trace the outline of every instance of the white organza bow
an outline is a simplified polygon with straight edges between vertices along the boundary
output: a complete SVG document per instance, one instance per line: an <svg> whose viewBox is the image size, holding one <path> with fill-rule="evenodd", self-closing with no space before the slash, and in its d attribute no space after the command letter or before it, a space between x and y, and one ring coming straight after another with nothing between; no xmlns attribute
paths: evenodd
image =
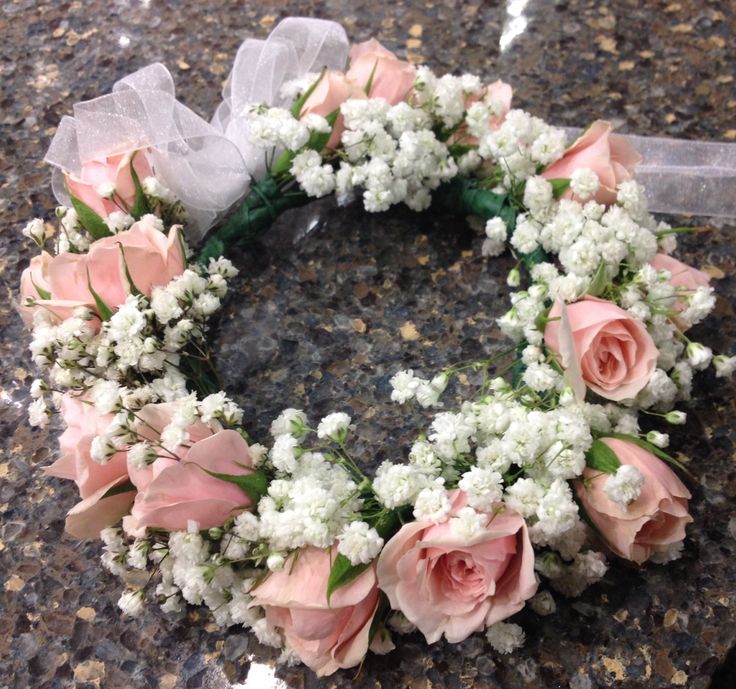
<svg viewBox="0 0 736 689"><path fill-rule="evenodd" d="M223 100L213 116L212 125L237 145L253 178L260 179L265 173L264 151L252 144L246 114L248 107L254 104L285 105L280 92L285 83L311 72L318 72L325 68L343 70L347 63L349 43L345 30L336 22L308 18L290 17L281 21L265 40L247 39L241 44L223 92Z"/></svg>
<svg viewBox="0 0 736 689"><path fill-rule="evenodd" d="M64 173L80 174L83 163L132 150L145 148L157 178L179 198L188 214L186 229L189 238L194 241L200 239L219 217L248 191L249 175L237 146L211 125L175 99L174 83L170 73L162 64L156 62L116 82L110 94L74 105L74 117L63 117L44 160L55 167L52 183L55 195L60 202L70 206L70 200L64 184Z"/></svg>
<svg viewBox="0 0 736 689"><path fill-rule="evenodd" d="M639 151L643 158L642 164L636 169L635 179L646 187L650 211L672 214L690 214L707 217L736 218L736 144L626 135L626 139Z"/></svg>

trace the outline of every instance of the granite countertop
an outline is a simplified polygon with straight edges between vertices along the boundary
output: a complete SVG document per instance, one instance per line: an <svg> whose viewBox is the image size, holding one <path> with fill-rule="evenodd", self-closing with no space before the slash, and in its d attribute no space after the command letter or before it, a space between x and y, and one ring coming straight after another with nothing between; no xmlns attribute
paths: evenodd
<svg viewBox="0 0 736 689"><path fill-rule="evenodd" d="M479 688L733 687L736 679L736 481L733 385L700 375L687 426L671 436L692 472L693 517L683 559L669 566L637 570L615 561L604 580L573 601L558 599L558 614L542 618L526 612L521 621L527 632L526 648L511 657L494 654L482 638L428 647L418 634L401 639L398 651L384 657L370 656L362 669L319 680L302 666L274 671L268 663L275 655L240 630L220 631L197 609L175 620L151 607L139 620L124 620L115 607L121 583L100 568L98 542L79 542L63 534L64 514L75 501L74 487L41 474L56 452L56 429L33 431L25 424L26 384L33 375L20 322L12 306L18 279L31 254L19 232L25 221L53 209L49 171L41 159L61 116L70 113L72 103L106 93L118 78L156 60L171 68L181 100L207 118L212 111L240 40L249 35L263 36L283 16L305 14L341 21L354 41L375 36L388 47L441 71L464 70L514 84L516 104L558 124L581 125L600 115L630 133L735 141L736 9L716 0L657 2L573 0L513 0L490 2L315 2L211 0L49 2L7 0L0 22L1 129L4 154L0 159L0 277L6 298L0 307L2 369L0 407L0 687L223 688L245 681L248 689L320 687ZM387 379L401 365L428 372L499 346L503 338L493 322L503 307L508 256L486 263L479 255L480 242L461 219L398 210L368 217L355 207L339 211L327 200L283 217L258 249L236 256L242 274L213 335L218 362L257 439L282 406L301 405L314 417L334 408L359 415L357 454L369 465L401 456L419 419L400 417L388 401ZM720 269L716 314L693 335L719 350L730 352L734 341L736 227L692 218L711 230L681 243L683 260Z"/></svg>

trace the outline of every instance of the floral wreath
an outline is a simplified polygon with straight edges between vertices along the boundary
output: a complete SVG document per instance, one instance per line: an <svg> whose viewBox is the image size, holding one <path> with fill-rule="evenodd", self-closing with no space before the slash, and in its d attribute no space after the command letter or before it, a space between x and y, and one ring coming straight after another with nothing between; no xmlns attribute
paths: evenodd
<svg viewBox="0 0 736 689"><path fill-rule="evenodd" d="M58 457L46 474L76 481L82 500L69 510L65 529L75 537L103 539L102 565L119 576L129 569L150 570L149 586L121 594L119 607L135 616L151 598L172 614L188 604L208 606L217 624L249 627L262 643L282 648L282 661L302 661L320 676L361 664L368 650L383 654L395 647L391 636L419 629L430 643L484 633L496 652L510 653L524 642L524 630L508 619L527 605L540 616L555 612L553 592L574 597L605 574L607 554L641 564L678 559L683 547L690 492L670 466L685 471L667 451L668 434L647 428L647 420L685 424L676 402L690 399L693 372L713 365L718 377L732 374L736 361L688 338L688 329L709 315L715 300L708 275L671 258L680 229L650 216L643 187L632 178L640 155L600 120L569 142L566 132L511 106L512 88L499 80L486 86L476 75L442 76L400 60L373 39L350 47L342 27L330 22L289 18L265 41L245 41L211 124L176 102L169 73L155 64L117 83L112 94L75 106L75 117L63 119L46 159L55 166L58 228L34 218L23 232L41 248L21 277L19 312L32 333L31 353L44 374L31 385L30 423L42 427L57 413L65 424ZM511 307L497 322L512 344L487 359L460 363L427 378L403 369L391 378L393 402L437 409L451 377L473 371L478 391L453 409L438 411L411 447L407 462L384 462L370 478L348 451L352 418L338 410L313 425L304 411L288 408L273 421L267 444L254 443L243 426L243 413L218 385L208 349L208 322L221 305L236 269L223 255L235 244L259 236L282 211L334 192L340 205L360 196L368 213L404 203L417 212L433 205L469 217L484 229L483 256L512 252L518 262L508 275ZM244 199L197 251L190 248L240 199Z"/></svg>

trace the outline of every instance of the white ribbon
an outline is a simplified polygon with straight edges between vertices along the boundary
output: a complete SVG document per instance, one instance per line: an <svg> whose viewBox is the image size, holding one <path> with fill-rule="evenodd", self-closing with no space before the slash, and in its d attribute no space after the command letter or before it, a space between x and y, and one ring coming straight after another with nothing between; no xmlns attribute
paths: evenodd
<svg viewBox="0 0 736 689"><path fill-rule="evenodd" d="M311 72L319 72L324 68L342 70L346 67L349 49L349 41L344 29L335 22L310 18L290 17L281 21L265 40L247 39L240 45L234 64L223 91L223 100L216 110L212 120L212 125L237 145L253 178L259 179L266 173L264 151L251 143L246 113L250 105L257 104L276 106L286 105L280 94L283 84Z"/></svg>
<svg viewBox="0 0 736 689"><path fill-rule="evenodd" d="M247 192L249 185L248 173L238 148L211 125L175 99L173 78L163 65L154 63L116 82L111 94L73 105L74 117L63 117L44 160L55 167L52 182L54 193L60 202L70 206L70 200L64 184L64 172L79 176L84 162L98 159L136 149L147 149L147 155L157 178L177 196L187 212L186 233L193 242L199 240L222 214Z"/></svg>
<svg viewBox="0 0 736 689"><path fill-rule="evenodd" d="M694 215L717 218L736 218L736 144L641 136L615 133L614 135L625 139L641 154L643 161L634 171L634 179L645 187L649 210L657 213ZM581 128L564 127L566 134L573 139L581 133Z"/></svg>
<svg viewBox="0 0 736 689"><path fill-rule="evenodd" d="M645 186L650 210L656 212L726 218L736 218L736 144L626 135L622 135L642 154L643 162L635 171L635 179Z"/></svg>

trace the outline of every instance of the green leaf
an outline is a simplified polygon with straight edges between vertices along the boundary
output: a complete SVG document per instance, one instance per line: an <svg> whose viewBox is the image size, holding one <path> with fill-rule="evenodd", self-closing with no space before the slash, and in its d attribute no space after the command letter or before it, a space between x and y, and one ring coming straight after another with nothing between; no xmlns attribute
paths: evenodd
<svg viewBox="0 0 736 689"><path fill-rule="evenodd" d="M609 474L615 474L618 469L621 465L621 463L614 451L599 439L595 439L586 456L586 464L590 467Z"/></svg>
<svg viewBox="0 0 736 689"><path fill-rule="evenodd" d="M80 223L89 233L95 240L112 235L112 233L104 222L101 216L77 197L70 193L71 202L77 213Z"/></svg>
<svg viewBox="0 0 736 689"><path fill-rule="evenodd" d="M447 146L449 152L453 158L458 159L470 151L477 149L477 145L465 144L451 144Z"/></svg>
<svg viewBox="0 0 736 689"><path fill-rule="evenodd" d="M214 472L198 467L211 476L218 479L235 484L245 493L249 496L253 504L257 504L261 497L266 494L268 487L268 477L262 471L253 471L252 473L240 475L236 475Z"/></svg>
<svg viewBox="0 0 736 689"><path fill-rule="evenodd" d="M338 589L345 586L354 580L370 566L370 563L352 565L349 559L344 554L338 554L333 563L328 580L327 589L327 597L328 605L332 594Z"/></svg>
<svg viewBox="0 0 736 689"><path fill-rule="evenodd" d="M142 296L142 292L138 289L134 283L130 274L127 262L125 256L125 252L122 243L118 242L118 246L121 253L121 259L123 264L124 272L126 278L128 282L130 289L132 295L137 296Z"/></svg>
<svg viewBox="0 0 736 689"><path fill-rule="evenodd" d="M301 115L301 111L305 103L312 94L326 73L326 68L323 68L319 76L316 80L293 104L290 112L294 118L299 119Z"/></svg>
<svg viewBox="0 0 736 689"><path fill-rule="evenodd" d="M383 510L378 514L377 518L368 521L371 525L384 540L388 540L392 536L400 529L401 521L398 511L394 510Z"/></svg>
<svg viewBox="0 0 736 689"><path fill-rule="evenodd" d="M376 59L368 81L365 86L364 91L367 96L370 96L370 91L371 91L375 75L378 63L378 59Z"/></svg>
<svg viewBox="0 0 736 689"><path fill-rule="evenodd" d="M692 474L682 463L661 449L652 444L647 441L635 436L620 433L608 432L607 436L633 443L646 450L663 460L675 466L682 471L690 475Z"/></svg>
<svg viewBox="0 0 736 689"><path fill-rule="evenodd" d="M31 275L31 281L34 287L39 295L41 299L49 300L53 297L50 292L38 286L33 279Z"/></svg>
<svg viewBox="0 0 736 689"><path fill-rule="evenodd" d="M702 232L704 228L698 227L693 227L681 226L679 227L674 227L662 230L655 232L655 236L659 239L666 236L674 234L694 234Z"/></svg>
<svg viewBox="0 0 736 689"><path fill-rule="evenodd" d="M548 180L552 186L553 194L555 199L561 198L569 188L571 180L564 178L557 179Z"/></svg>
<svg viewBox="0 0 736 689"><path fill-rule="evenodd" d="M369 641L372 641L377 633L388 633L385 627L385 623L387 615L391 608L387 597L385 593L381 591L379 598L379 603L370 628L369 635Z"/></svg>
<svg viewBox="0 0 736 689"><path fill-rule="evenodd" d="M607 276L606 265L602 260L598 266L587 292L589 296L597 297L604 293L610 282Z"/></svg>
<svg viewBox="0 0 736 689"><path fill-rule="evenodd" d="M136 488L131 481L126 481L122 483L114 486L104 493L100 500L136 490Z"/></svg>
<svg viewBox="0 0 736 689"><path fill-rule="evenodd" d="M98 313L103 321L109 321L113 314L113 311L104 301L93 288L90 280L89 271L87 271L88 287L90 293L94 298Z"/></svg>
<svg viewBox="0 0 736 689"><path fill-rule="evenodd" d="M134 160L139 151L135 151L131 157L130 164L130 172L135 188L135 200L130 212L130 213L135 220L139 220L142 216L151 212L151 210L144 192L138 175L134 167Z"/></svg>

